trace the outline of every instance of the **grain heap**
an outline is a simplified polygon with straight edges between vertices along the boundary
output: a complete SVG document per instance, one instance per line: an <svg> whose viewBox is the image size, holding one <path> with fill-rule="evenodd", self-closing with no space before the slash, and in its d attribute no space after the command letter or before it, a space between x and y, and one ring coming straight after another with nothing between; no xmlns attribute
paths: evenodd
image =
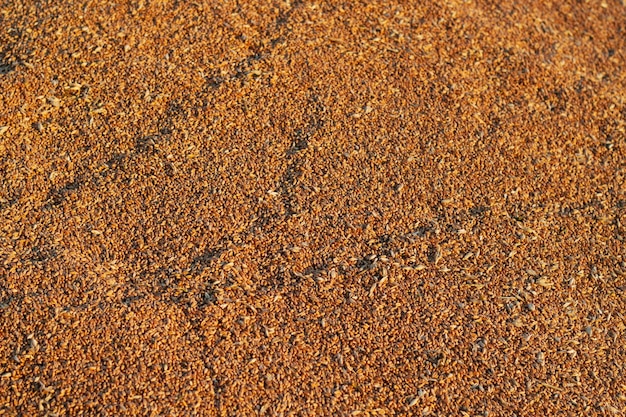
<svg viewBox="0 0 626 417"><path fill-rule="evenodd" d="M626 258L626 5L621 0L547 2L253 1L2 1L0 11L0 415L309 415L620 415L626 412Z"/></svg>

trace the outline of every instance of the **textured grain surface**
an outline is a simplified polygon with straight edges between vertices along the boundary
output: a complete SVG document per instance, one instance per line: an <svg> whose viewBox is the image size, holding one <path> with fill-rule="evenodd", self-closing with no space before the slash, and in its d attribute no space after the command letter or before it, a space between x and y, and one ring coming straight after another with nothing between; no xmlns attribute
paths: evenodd
<svg viewBox="0 0 626 417"><path fill-rule="evenodd" d="M626 224L626 5L619 1L512 2L296 1L0 1L0 415L150 415L249 416L380 415L623 415L626 411Z"/></svg>

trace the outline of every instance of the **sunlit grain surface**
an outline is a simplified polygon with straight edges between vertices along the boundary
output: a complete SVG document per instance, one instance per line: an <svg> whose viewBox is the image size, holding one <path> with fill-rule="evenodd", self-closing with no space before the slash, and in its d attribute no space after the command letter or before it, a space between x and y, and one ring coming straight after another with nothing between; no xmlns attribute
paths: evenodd
<svg viewBox="0 0 626 417"><path fill-rule="evenodd" d="M4 1L0 3L0 403L1 415L359 416L394 415L484 416L621 415L626 411L625 341L626 287L626 5L618 0L578 2L237 1Z"/></svg>

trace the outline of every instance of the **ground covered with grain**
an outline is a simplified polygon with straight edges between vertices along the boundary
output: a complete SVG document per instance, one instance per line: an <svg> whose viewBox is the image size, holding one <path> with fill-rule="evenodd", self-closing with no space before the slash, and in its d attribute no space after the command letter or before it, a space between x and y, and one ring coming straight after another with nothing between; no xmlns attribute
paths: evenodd
<svg viewBox="0 0 626 417"><path fill-rule="evenodd" d="M0 415L356 416L413 415L458 416L625 415L626 407L626 4L621 0L545 2L541 1L222 1L128 0L52 1L0 0Z"/></svg>

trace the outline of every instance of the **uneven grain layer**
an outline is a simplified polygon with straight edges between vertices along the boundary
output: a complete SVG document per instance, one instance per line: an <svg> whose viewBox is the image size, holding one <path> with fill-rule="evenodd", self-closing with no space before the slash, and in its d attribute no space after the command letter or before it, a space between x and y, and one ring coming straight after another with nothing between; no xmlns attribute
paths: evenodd
<svg viewBox="0 0 626 417"><path fill-rule="evenodd" d="M0 415L274 415L278 416L349 415L623 415L626 411L626 248L626 4L617 0L573 2L238 1L1 1L0 14Z"/></svg>

